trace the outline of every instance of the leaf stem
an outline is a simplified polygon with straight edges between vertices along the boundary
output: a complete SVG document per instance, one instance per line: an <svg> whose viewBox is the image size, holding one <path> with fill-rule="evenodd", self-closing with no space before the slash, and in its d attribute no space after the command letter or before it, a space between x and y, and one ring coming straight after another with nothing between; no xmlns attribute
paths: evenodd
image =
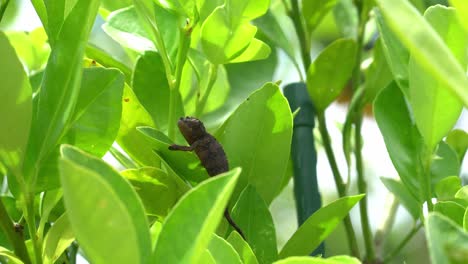
<svg viewBox="0 0 468 264"><path fill-rule="evenodd" d="M323 144L333 175L338 194L340 198L346 196L346 186L343 181L339 171L333 150L331 144L330 136L326 124L325 116L323 112L322 112L317 115L319 125L319 129L322 139ZM355 257L360 258L360 255L355 234L349 214L344 218L344 223L348 241L349 246L351 250L351 254Z"/></svg>
<svg viewBox="0 0 468 264"><path fill-rule="evenodd" d="M356 118L355 123L355 157L356 163L357 177L358 193L367 193L367 183L364 174L362 154L362 147L363 147L361 131L362 125L362 114ZM362 198L359 204L361 219L361 223L363 234L366 251L366 257L369 263L373 263L376 257L375 252L373 241L373 235L370 226L368 211L367 196Z"/></svg>
<svg viewBox="0 0 468 264"><path fill-rule="evenodd" d="M14 224L7 212L2 200L0 198L0 228L6 236L10 242L13 247L15 253L23 262L28 264L31 263L23 238L19 232L15 232Z"/></svg>
<svg viewBox="0 0 468 264"><path fill-rule="evenodd" d="M26 191L24 200L25 204L24 209L25 218L27 223L29 233L33 247L33 249L35 261L34 263L38 264L42 264L42 254L40 245L38 237L36 231L35 210L34 209L34 195L31 191Z"/></svg>
<svg viewBox="0 0 468 264"><path fill-rule="evenodd" d="M170 92L169 112L168 119L168 137L172 140L176 139L175 138L176 117L175 117L177 105L177 98L179 91L184 66L187 59L187 55L190 47L191 39L192 26L188 20L186 26L180 29L180 34L179 47L177 51L177 60L175 72L175 79L170 84L169 82Z"/></svg>
<svg viewBox="0 0 468 264"><path fill-rule="evenodd" d="M303 17L301 14L299 7L298 0L291 0L291 9L289 15L294 25L295 30L296 30L300 45L302 59L304 67L306 73L311 63L310 48L310 44Z"/></svg>
<svg viewBox="0 0 468 264"><path fill-rule="evenodd" d="M394 257L398 255L401 250L413 237L419 230L423 225L421 224L423 223L419 223L419 224L413 227L413 228L405 237L393 251L388 254L387 255L384 259L382 263L389 263Z"/></svg>
<svg viewBox="0 0 468 264"><path fill-rule="evenodd" d="M195 116L201 116L203 113L208 97L211 92L215 82L216 82L218 69L218 65L212 64L210 64L209 75L209 81L206 88L204 94L198 97L199 99L197 102L196 107Z"/></svg>

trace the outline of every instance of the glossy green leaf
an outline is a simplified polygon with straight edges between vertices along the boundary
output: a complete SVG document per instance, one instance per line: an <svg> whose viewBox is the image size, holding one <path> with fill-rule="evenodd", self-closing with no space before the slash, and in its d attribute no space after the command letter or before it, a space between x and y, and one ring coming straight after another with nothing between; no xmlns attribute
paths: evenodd
<svg viewBox="0 0 468 264"><path fill-rule="evenodd" d="M112 12L109 16L107 20L102 27L104 31L116 41L124 47L129 48L136 51L141 53L147 50L155 50L155 47L153 43L145 30L138 21L138 15L136 9L132 6Z"/></svg>
<svg viewBox="0 0 468 264"><path fill-rule="evenodd" d="M466 208L463 219L463 227L465 231L468 231L468 208Z"/></svg>
<svg viewBox="0 0 468 264"><path fill-rule="evenodd" d="M133 77L133 89L135 93L142 105L152 117L157 128L162 131L166 131L168 122L176 122L176 120L170 121L168 120L170 95L169 87L162 59L158 53L149 51L140 56L136 64ZM177 97L175 116L178 118L184 115L182 100L179 93Z"/></svg>
<svg viewBox="0 0 468 264"><path fill-rule="evenodd" d="M387 150L394 166L399 174L400 178L403 183L413 196L414 198L418 199L422 197L420 193L420 184L418 179L422 170L422 166L419 159L419 154L422 147L422 138L411 119L410 113L402 93L398 86L393 82L381 92L374 102L374 112L377 123L384 139Z"/></svg>
<svg viewBox="0 0 468 264"><path fill-rule="evenodd" d="M72 117L74 108L78 99L80 85L82 73L83 56L89 34L96 16L99 5L99 0L83 0L77 2L66 18L57 37L57 40L53 48L47 64L38 97L37 107L35 107L35 114L31 129L33 136L28 143L27 154L28 159L25 165L25 176L34 180L34 171L38 166L54 149L63 135Z"/></svg>
<svg viewBox="0 0 468 264"><path fill-rule="evenodd" d="M197 263L202 264L216 264L216 262L213 257L209 250L207 248L202 254Z"/></svg>
<svg viewBox="0 0 468 264"><path fill-rule="evenodd" d="M175 204L178 198L184 194L188 189L188 186L178 178L173 178L160 169L149 167L127 170L120 172L132 185L142 201L146 210L146 214L159 216L159 217L164 218Z"/></svg>
<svg viewBox="0 0 468 264"><path fill-rule="evenodd" d="M467 106L468 104L468 92L466 89L468 82L464 69L453 55L450 49L446 46L441 38L424 18L418 12L411 4L406 1L402 0L389 1L385 0L375 0L376 3L383 15L390 28L401 42L410 52L414 60L421 66L438 82L442 85L446 86L451 92L455 93L460 100Z"/></svg>
<svg viewBox="0 0 468 264"><path fill-rule="evenodd" d="M52 220L48 218L51 214L52 210L56 207L58 202L61 201L62 197L63 197L63 193L62 189L56 189L50 191L44 192L41 202L40 211L40 216L41 216L39 224L38 232L38 236L42 237L44 233L44 229L47 222L51 222Z"/></svg>
<svg viewBox="0 0 468 264"><path fill-rule="evenodd" d="M56 220L52 226L48 231L46 236L44 240L43 253L43 260L45 264L50 264L54 263L75 239L68 217L65 213L61 217Z"/></svg>
<svg viewBox="0 0 468 264"><path fill-rule="evenodd" d="M274 264L361 264L360 260L353 257L347 256L334 256L329 258L311 257L291 257L274 262Z"/></svg>
<svg viewBox="0 0 468 264"><path fill-rule="evenodd" d="M32 115L32 91L26 74L14 50L4 33L0 31L0 56L2 59L0 66L0 79L2 79L2 84L0 87L0 98L4 100L0 106L0 116L2 116L2 126L5 129L0 129L0 163L3 163L10 171L10 173L17 175L22 165L30 130Z"/></svg>
<svg viewBox="0 0 468 264"><path fill-rule="evenodd" d="M454 222L461 227L463 227L465 208L461 205L455 202L451 201L439 201L441 202L437 202L434 206L434 211L439 213L449 218Z"/></svg>
<svg viewBox="0 0 468 264"><path fill-rule="evenodd" d="M389 27L388 23L384 19L381 13L376 9L376 19L378 28L380 33L380 37L384 54L389 67L393 75L393 78L396 82L404 94L406 98L410 98L409 86L408 65L409 60L410 56L408 51L403 45L395 34Z"/></svg>
<svg viewBox="0 0 468 264"><path fill-rule="evenodd" d="M268 10L265 14L258 18L253 21L254 25L258 27L259 29L268 39L270 41L283 50L292 62L298 71L301 70L297 61L295 58L295 52L292 43L290 42L275 16L271 10Z"/></svg>
<svg viewBox="0 0 468 264"><path fill-rule="evenodd" d="M376 41L373 51L373 60L370 66L365 72L365 89L364 87L365 94L365 98L366 102L373 102L376 97L382 89L383 90L393 79L393 77L388 64L384 56L381 38Z"/></svg>
<svg viewBox="0 0 468 264"><path fill-rule="evenodd" d="M459 176L449 176L439 181L435 186L435 193L439 201L440 200L448 200L454 198L454 197L458 190L462 187L461 184L461 180Z"/></svg>
<svg viewBox="0 0 468 264"><path fill-rule="evenodd" d="M457 9L458 16L460 20L460 21L465 28L466 31L468 31L468 2L467 2L463 0L450 0L451 5Z"/></svg>
<svg viewBox="0 0 468 264"><path fill-rule="evenodd" d="M418 219L420 215L421 211L421 206L418 201L413 197L409 191L406 186L399 181L393 179L380 177L380 179L385 186L398 200L406 209L411 215L414 219Z"/></svg>
<svg viewBox="0 0 468 264"><path fill-rule="evenodd" d="M203 55L201 52L191 49L188 55L188 60L192 67L198 82L198 87L193 87L189 84L187 85L184 98L184 108L187 114L196 113L196 105L199 99L198 92L202 97L206 94L210 79L213 70L217 68L216 76L216 80L213 85L207 99L206 104L202 112L204 114L211 112L223 106L227 99L230 91L230 85L228 81L227 74L224 66L220 65L216 66L212 65Z"/></svg>
<svg viewBox="0 0 468 264"><path fill-rule="evenodd" d="M240 234L235 231L232 231L227 239L227 240L237 252L241 259L244 264L258 264L258 261L255 255L247 242L242 238Z"/></svg>
<svg viewBox="0 0 468 264"><path fill-rule="evenodd" d="M16 51L20 59L26 67L28 72L31 73L36 72L42 69L47 61L48 57L50 53L50 48L47 42L47 37L46 33L43 28L37 28L29 32L12 31L7 33L8 38L12 44Z"/></svg>
<svg viewBox="0 0 468 264"><path fill-rule="evenodd" d="M239 264L243 263L240 257L235 250L227 241L220 237L215 234L214 234L209 244L208 248L213 257L217 263L235 264Z"/></svg>
<svg viewBox="0 0 468 264"><path fill-rule="evenodd" d="M238 56L231 60L230 61L229 63L237 63L251 61L260 60L265 59L270 55L271 51L270 47L265 43L257 39L252 39L252 40L243 52Z"/></svg>
<svg viewBox="0 0 468 264"><path fill-rule="evenodd" d="M1 201L3 204L10 218L14 220L20 219L22 217L22 213L17 206L17 200L12 197L8 196L0 196Z"/></svg>
<svg viewBox="0 0 468 264"><path fill-rule="evenodd" d="M122 110L122 96L124 84L124 76L120 71L113 69L107 69L99 67L84 69L81 86L78 98L68 130L61 142L74 145L87 152L97 156L103 156L111 146L115 139L119 129Z"/></svg>
<svg viewBox="0 0 468 264"><path fill-rule="evenodd" d="M276 197L284 177L289 157L292 134L292 115L287 102L276 84L268 83L250 95L225 122L214 135L222 145L226 153L231 167L241 166L243 170L233 196L235 200L244 188L249 184L253 185L268 205Z"/></svg>
<svg viewBox="0 0 468 264"><path fill-rule="evenodd" d="M24 262L20 259L12 252L9 250L5 248L0 246L0 255L8 260L8 263L15 264L23 264Z"/></svg>
<svg viewBox="0 0 468 264"><path fill-rule="evenodd" d="M225 208L236 183L241 170L237 168L228 172L209 179L200 184L191 190L183 197L180 200L165 220L154 251L152 261L154 263L196 263L201 257L221 219ZM183 232L180 231L183 226Z"/></svg>
<svg viewBox="0 0 468 264"><path fill-rule="evenodd" d="M358 19L357 9L353 2L346 0L338 0L333 10L334 19L337 27L345 38L351 38L355 39L357 37Z"/></svg>
<svg viewBox="0 0 468 264"><path fill-rule="evenodd" d="M254 253L257 258L259 263L271 263L276 260L278 255L277 250L275 227L274 226L273 219L267 205L262 198L257 192L253 186L248 185L242 192L232 211L231 215L233 219L243 232L249 245L251 246Z"/></svg>
<svg viewBox="0 0 468 264"><path fill-rule="evenodd" d="M308 255L332 232L353 207L355 205L364 197L364 193L360 195L350 196L341 198L320 209L310 216L298 229L286 243L279 254L279 259L286 258L292 256L304 256Z"/></svg>
<svg viewBox="0 0 468 264"><path fill-rule="evenodd" d="M109 166L101 160L70 146L62 145L61 151L64 158L60 163L60 171L65 205L72 229L81 247L91 262L96 263L148 263L151 252L151 244L148 225L143 206L136 193L127 181Z"/></svg>
<svg viewBox="0 0 468 264"><path fill-rule="evenodd" d="M119 145L132 159L141 165L159 167L160 165L160 161L153 153L153 148L149 145L145 136L138 132L136 128L140 126L148 126L155 127L154 121L148 112L141 104L131 88L127 85L124 86L122 105L122 117L120 123L120 128L116 140Z"/></svg>
<svg viewBox="0 0 468 264"><path fill-rule="evenodd" d="M149 127L139 127L138 130L145 136L147 141L152 143L153 149L157 154L165 163L168 166L178 175L184 179L191 182L196 183L200 182L208 178L208 174L201 164L197 156L193 153L177 151L172 151L168 149L172 142L164 133Z"/></svg>
<svg viewBox="0 0 468 264"><path fill-rule="evenodd" d="M336 0L316 0L314 1L303 1L302 6L302 12L305 19L307 23L307 31L311 32L318 26L327 13L328 14L338 1Z"/></svg>
<svg viewBox="0 0 468 264"><path fill-rule="evenodd" d="M426 219L426 237L428 241L429 251L432 263L445 264L464 263L468 254L468 234L449 219L437 213L431 213Z"/></svg>
<svg viewBox="0 0 468 264"><path fill-rule="evenodd" d="M335 41L324 49L310 66L307 72L307 88L317 110L318 111L324 111L339 95L349 80L355 63L356 53L356 44L354 40L350 39L340 39Z"/></svg>
<svg viewBox="0 0 468 264"><path fill-rule="evenodd" d="M456 95L448 88L446 83L440 81L438 77L429 71L416 56L412 54L408 65L409 73L410 101L413 111L414 119L419 130L429 148L433 149L439 142L452 128L455 124L462 110L462 103ZM463 28L459 23L454 9L440 6L430 7L425 13L425 17L449 49L453 56L461 67L465 67L467 62L466 57L466 47L468 40ZM443 78L449 78L448 75Z"/></svg>
<svg viewBox="0 0 468 264"><path fill-rule="evenodd" d="M458 159L460 163L462 162L465 155L466 151L468 148L468 135L465 131L457 129L450 131L446 138L446 142L452 149L456 151L458 158Z"/></svg>
<svg viewBox="0 0 468 264"><path fill-rule="evenodd" d="M468 185L466 185L464 186L455 193L455 198L457 198L463 200L468 204Z"/></svg>
<svg viewBox="0 0 468 264"><path fill-rule="evenodd" d="M460 164L457 156L454 150L443 141L438 145L436 156L433 161L431 165L431 180L433 185L445 178L449 176L459 175L460 171Z"/></svg>
<svg viewBox="0 0 468 264"><path fill-rule="evenodd" d="M208 59L214 64L223 64L228 63L246 51L252 54L252 50L255 50L259 48L263 50L261 54L266 54L266 47L258 42L251 43L254 38L257 28L249 23L249 21L264 14L268 10L269 0L251 1L253 0L227 0L226 4L217 8L207 17L202 26L201 31L201 39L203 51ZM244 55L244 60L250 56Z"/></svg>

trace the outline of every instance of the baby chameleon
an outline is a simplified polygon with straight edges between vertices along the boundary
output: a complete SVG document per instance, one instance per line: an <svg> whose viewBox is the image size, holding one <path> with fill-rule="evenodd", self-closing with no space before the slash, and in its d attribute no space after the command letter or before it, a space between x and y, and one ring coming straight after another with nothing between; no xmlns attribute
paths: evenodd
<svg viewBox="0 0 468 264"><path fill-rule="evenodd" d="M200 160L202 165L206 170L208 174L212 177L229 170L228 161L225 153L220 143L211 135L207 132L202 122L196 118L192 117L181 117L178 122L178 126L180 131L190 146L182 146L174 144L168 147L170 150L183 151L194 151ZM245 239L244 234L230 216L228 209L227 207L224 212L224 215L226 219L235 230Z"/></svg>

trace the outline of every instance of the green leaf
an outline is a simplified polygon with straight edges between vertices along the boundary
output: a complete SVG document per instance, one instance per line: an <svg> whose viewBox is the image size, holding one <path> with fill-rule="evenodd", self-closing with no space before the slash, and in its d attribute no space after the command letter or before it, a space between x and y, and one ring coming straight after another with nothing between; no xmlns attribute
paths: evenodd
<svg viewBox="0 0 468 264"><path fill-rule="evenodd" d="M463 106L458 97L450 90L445 82L440 81L438 76L433 73L418 59L417 55L412 53L409 62L409 73L410 103L412 107L415 121L417 126L430 150L433 149L446 134L452 129L459 117ZM425 17L442 39L450 50L453 56L458 62L461 67L465 67L467 62L466 57L466 46L468 43L465 32L459 23L454 9L440 6L430 7L425 13ZM445 80L451 76L444 76Z"/></svg>
<svg viewBox="0 0 468 264"><path fill-rule="evenodd" d="M458 159L460 163L462 162L465 155L466 151L468 148L468 135L465 131L457 129L450 131L446 138L446 142L452 149L456 151L458 158Z"/></svg>
<svg viewBox="0 0 468 264"><path fill-rule="evenodd" d="M20 59L26 67L28 72L31 73L36 72L42 69L47 61L48 57L50 53L50 47L47 43L47 36L43 28L40 27L35 29L30 32L12 31L7 33L8 38L15 49Z"/></svg>
<svg viewBox="0 0 468 264"><path fill-rule="evenodd" d="M122 96L124 84L124 76L120 71L113 69L109 69L97 67L84 69L83 76L78 98L70 124L70 127L63 139L62 143L74 145L83 150L94 155L102 157L112 145L118 133L122 110Z"/></svg>
<svg viewBox="0 0 468 264"><path fill-rule="evenodd" d="M421 211L421 204L413 197L409 191L406 186L399 181L393 179L381 177L380 179L385 186L398 200L406 209L411 215L414 219L418 219L420 215Z"/></svg>
<svg viewBox="0 0 468 264"><path fill-rule="evenodd" d="M272 217L267 205L259 194L258 194L253 186L248 185L242 192L231 214L234 221L240 228L244 234L248 243L251 247L257 258L259 263L271 263L276 260L278 256L277 249L275 229Z"/></svg>
<svg viewBox="0 0 468 264"><path fill-rule="evenodd" d="M34 171L38 166L54 149L63 135L67 126L70 122L76 102L78 98L82 72L83 57L89 33L91 29L96 16L99 5L99 0L83 0L77 2L65 20L58 35L47 64L38 97L37 107L34 108L35 114L31 129L33 136L28 143L27 154L27 158L25 166L25 176L30 180L35 180Z"/></svg>
<svg viewBox="0 0 468 264"><path fill-rule="evenodd" d="M463 227L465 231L468 231L468 208L466 208L463 219Z"/></svg>
<svg viewBox="0 0 468 264"><path fill-rule="evenodd" d="M431 165L431 180L433 185L434 185L441 180L449 176L459 175L460 171L460 164L457 156L454 150L443 141L438 145L436 156L433 161Z"/></svg>
<svg viewBox="0 0 468 264"><path fill-rule="evenodd" d="M144 28L143 28L139 22L137 12L134 6L130 6L113 12L109 15L107 20L102 26L103 29L107 34L124 47L129 48L138 52L142 53L147 50L156 50L154 45Z"/></svg>
<svg viewBox="0 0 468 264"><path fill-rule="evenodd" d="M152 147L148 145L148 142L145 136L138 132L136 128L140 126L149 126L154 127L155 125L150 115L147 111L141 104L131 88L126 83L123 92L122 113L122 117L120 123L120 128L116 139L118 144L132 159L141 165L157 167L160 167L160 161L153 153Z"/></svg>
<svg viewBox="0 0 468 264"><path fill-rule="evenodd" d="M60 169L64 200L71 226L81 247L91 262L96 263L149 263L151 247L148 225L142 204L133 188L115 171L108 165L101 160L70 146L63 145L61 151L64 158L60 163Z"/></svg>
<svg viewBox="0 0 468 264"><path fill-rule="evenodd" d="M228 172L209 179L200 184L191 190L183 196L165 220L156 245L153 255L152 263L196 263L202 256L205 249L208 245L213 233L221 220L223 213L240 173L240 167ZM180 231L183 226L183 232Z"/></svg>
<svg viewBox="0 0 468 264"><path fill-rule="evenodd" d="M334 19L337 27L340 31L344 37L356 39L357 37L358 19L357 9L353 2L346 0L338 0L333 10Z"/></svg>
<svg viewBox="0 0 468 264"><path fill-rule="evenodd" d="M453 55L450 49L446 46L441 38L424 18L419 14L417 10L406 1L402 0L389 1L383 0L375 0L376 3L383 15L390 28L401 42L409 51L414 60L421 66L436 80L442 85L446 86L452 92L468 107L468 92L466 89L468 82L464 69Z"/></svg>
<svg viewBox="0 0 468 264"><path fill-rule="evenodd" d="M206 171L202 166L197 156L193 153L176 151L172 151L168 149L172 142L164 133L149 127L139 127L138 129L146 138L150 142L151 142L155 152L165 163L176 174L190 182L195 183L201 182L209 177Z"/></svg>
<svg viewBox="0 0 468 264"><path fill-rule="evenodd" d="M3 101L0 105L0 115L2 118L2 125L3 129L0 130L0 163L3 163L10 171L10 173L18 177L19 171L22 166L30 130L32 115L32 91L27 77L13 47L12 47L4 33L0 31L0 56L2 59L0 66L0 78L3 82L0 86L0 97Z"/></svg>
<svg viewBox="0 0 468 264"><path fill-rule="evenodd" d="M354 40L350 39L340 39L335 41L324 49L310 66L307 72L307 88L317 110L318 111L324 111L339 95L349 80L355 63L356 53L356 44ZM311 3L316 1L307 1Z"/></svg>
<svg viewBox="0 0 468 264"><path fill-rule="evenodd" d="M225 5L217 7L206 19L203 24L201 30L201 41L203 50L207 58L214 64L224 64L231 61L243 53L247 48L253 45L258 48L263 46L258 44L251 44L257 30L257 28L248 23L249 21L264 14L268 10L269 0L251 1L253 0L227 0ZM264 54L266 47L262 48ZM249 52L254 48L252 46Z"/></svg>
<svg viewBox="0 0 468 264"><path fill-rule="evenodd" d="M54 263L62 254L75 239L68 217L65 213L61 217L56 220L52 226L48 231L46 236L44 240L43 253L43 260L45 264Z"/></svg>
<svg viewBox="0 0 468 264"><path fill-rule="evenodd" d="M446 200L453 199L458 190L462 187L461 184L461 180L459 176L449 176L439 181L435 186L435 193L439 201L440 200Z"/></svg>
<svg viewBox="0 0 468 264"><path fill-rule="evenodd" d="M157 128L162 131L167 131L168 122L173 122L168 120L169 110L170 92L165 70L161 56L157 52L148 51L138 58L135 68L133 78L133 89L140 102L152 117ZM179 93L177 96L176 111L175 116L177 117L184 116L184 111L182 101Z"/></svg>
<svg viewBox="0 0 468 264"><path fill-rule="evenodd" d="M465 201L466 204L468 204L468 185L466 185L464 186L455 193L455 198L457 198Z"/></svg>
<svg viewBox="0 0 468 264"><path fill-rule="evenodd" d="M249 245L241 236L240 234L235 231L231 232L227 240L234 248L239 255L241 259L244 264L258 264L257 258L256 257Z"/></svg>
<svg viewBox="0 0 468 264"><path fill-rule="evenodd" d="M189 188L185 183L178 178L173 178L171 177L163 171L159 169L151 167L146 167L144 168L127 170L120 172L132 185L142 201L146 210L146 213L150 215L155 215L164 218L175 204L178 198L184 194Z"/></svg>
<svg viewBox="0 0 468 264"><path fill-rule="evenodd" d="M353 257L347 256L334 256L329 258L311 257L291 257L274 262L274 264L361 264L360 260Z"/></svg>
<svg viewBox="0 0 468 264"><path fill-rule="evenodd" d="M246 48L240 55L229 61L229 63L237 63L251 61L260 60L265 59L270 55L271 51L270 47L265 43L257 39L252 39L252 40Z"/></svg>
<svg viewBox="0 0 468 264"><path fill-rule="evenodd" d="M8 260L8 263L13 264L23 264L24 262L20 259L12 252L5 248L0 246L0 255Z"/></svg>
<svg viewBox="0 0 468 264"><path fill-rule="evenodd" d="M384 54L389 67L393 75L393 78L396 82L404 94L406 98L410 98L409 86L408 65L410 55L407 49L403 45L395 34L389 27L388 23L384 19L381 13L377 9L375 10L377 25L380 33L380 37Z"/></svg>
<svg viewBox="0 0 468 264"><path fill-rule="evenodd" d="M271 42L276 46L282 49L286 54L299 72L301 70L296 59L295 58L295 54L293 46L286 36L286 35L280 25L272 11L268 10L264 15L254 20L253 22L268 39Z"/></svg>
<svg viewBox="0 0 468 264"><path fill-rule="evenodd" d="M307 23L307 28L308 32L312 32L320 23L327 13L328 14L338 1L336 0L317 0L313 1L303 1L302 6L302 12L305 19Z"/></svg>
<svg viewBox="0 0 468 264"><path fill-rule="evenodd" d="M382 134L389 154L393 164L399 174L400 178L403 183L413 196L417 199L421 198L419 181L420 173L423 169L419 157L422 147L422 138L411 119L410 113L402 93L394 81L381 92L374 102L374 112L377 123Z"/></svg>
<svg viewBox="0 0 468 264"><path fill-rule="evenodd" d="M232 246L225 240L215 234L213 234L213 236L209 244L208 248L213 257L217 263L224 263L228 264L232 263L235 264L239 264L243 263L240 258L240 257Z"/></svg>
<svg viewBox="0 0 468 264"><path fill-rule="evenodd" d="M376 97L382 89L383 90L393 79L393 77L388 64L384 56L384 50L383 50L381 38L376 41L373 51L373 60L370 66L365 72L365 87L364 89L366 102L373 102Z"/></svg>
<svg viewBox="0 0 468 264"><path fill-rule="evenodd" d="M467 31L468 31L468 2L467 2L463 0L450 0L451 5L456 8L458 15L458 17L460 21Z"/></svg>
<svg viewBox="0 0 468 264"><path fill-rule="evenodd" d="M468 234L449 219L437 213L431 213L426 219L426 237L428 241L429 251L432 263L444 264L446 263L455 264L467 262L466 261L468 254Z"/></svg>
<svg viewBox="0 0 468 264"><path fill-rule="evenodd" d="M287 165L289 157L292 134L292 115L287 101L282 94L276 84L267 83L260 89L250 95L225 122L215 134L216 137L223 147L226 153L231 167L241 166L243 170L233 196L235 200L244 188L249 184L253 185L266 203L269 205L280 189Z"/></svg>
<svg viewBox="0 0 468 264"><path fill-rule="evenodd" d="M434 211L439 213L449 218L462 228L463 226L465 210L464 206L452 201L438 201L434 206Z"/></svg>
<svg viewBox="0 0 468 264"><path fill-rule="evenodd" d="M286 258L292 256L304 256L308 255L329 235L349 212L355 204L359 202L364 197L364 193L359 195L343 197L318 210L305 221L286 243L279 254L279 259Z"/></svg>
<svg viewBox="0 0 468 264"><path fill-rule="evenodd" d="M216 264L216 262L213 257L209 250L207 248L202 254L197 263L202 264Z"/></svg>

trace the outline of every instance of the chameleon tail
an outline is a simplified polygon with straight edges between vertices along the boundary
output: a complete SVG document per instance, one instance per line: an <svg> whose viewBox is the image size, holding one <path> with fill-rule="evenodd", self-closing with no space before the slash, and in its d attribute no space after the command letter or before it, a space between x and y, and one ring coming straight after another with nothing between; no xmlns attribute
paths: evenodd
<svg viewBox="0 0 468 264"><path fill-rule="evenodd" d="M242 231L241 230L231 217L229 213L229 211L227 207L224 212L224 215L226 219L233 228L241 235L244 240L246 240L246 239Z"/></svg>

